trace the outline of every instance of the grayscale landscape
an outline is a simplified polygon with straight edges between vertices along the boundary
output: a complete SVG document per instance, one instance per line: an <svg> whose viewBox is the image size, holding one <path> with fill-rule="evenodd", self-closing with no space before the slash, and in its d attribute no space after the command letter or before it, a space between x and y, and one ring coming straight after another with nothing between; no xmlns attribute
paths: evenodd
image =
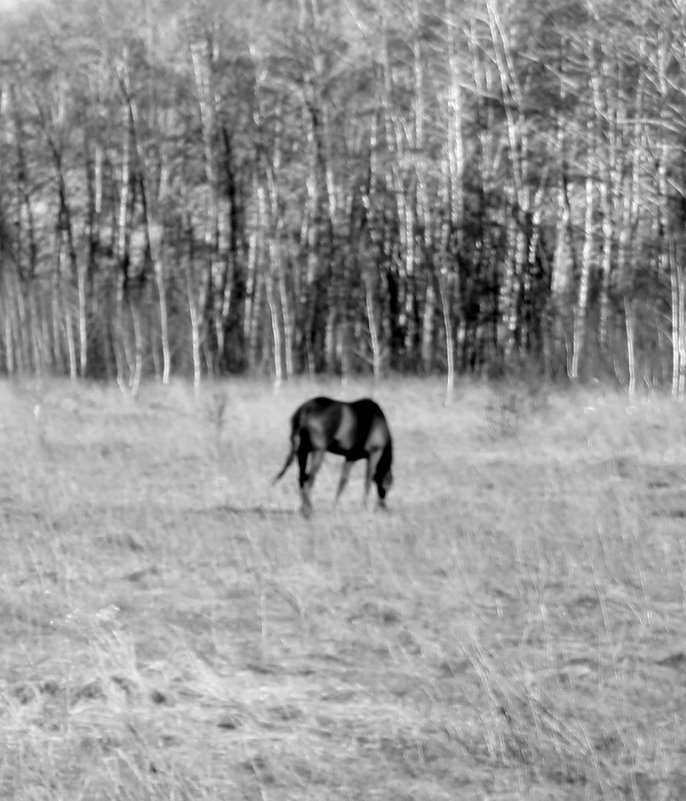
<svg viewBox="0 0 686 801"><path fill-rule="evenodd" d="M686 4L675 0L0 0L0 801L683 801L686 795ZM299 416L300 459L316 439L311 475L326 444L359 460L336 506L342 459L329 452L302 514L297 464L272 486L289 455L293 411L320 394L340 400L374 399L353 407L316 400ZM377 486L362 505L366 457ZM389 485L393 474L387 512L374 507Z"/></svg>

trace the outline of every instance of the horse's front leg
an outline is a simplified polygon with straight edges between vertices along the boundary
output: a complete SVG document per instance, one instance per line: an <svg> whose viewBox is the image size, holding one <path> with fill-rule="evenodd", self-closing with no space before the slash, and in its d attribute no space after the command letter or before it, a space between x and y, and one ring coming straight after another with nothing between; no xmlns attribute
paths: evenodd
<svg viewBox="0 0 686 801"><path fill-rule="evenodd" d="M369 492L374 475L375 475L380 457L380 451L376 450L371 452L367 460L365 480L364 497L364 504L366 507Z"/></svg>

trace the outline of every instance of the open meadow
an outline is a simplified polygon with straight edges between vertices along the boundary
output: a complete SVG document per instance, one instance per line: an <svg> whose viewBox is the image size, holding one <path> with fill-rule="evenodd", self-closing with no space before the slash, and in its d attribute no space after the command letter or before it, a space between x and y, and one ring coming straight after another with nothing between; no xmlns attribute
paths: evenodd
<svg viewBox="0 0 686 801"><path fill-rule="evenodd" d="M205 385L198 399L186 384L144 385L136 401L102 385L2 383L0 398L0 798L21 801L188 801L314 799L450 800L455 799L617 799L675 801L686 798L686 420L684 409L659 396L633 399L600 387L572 389L464 383L446 408L440 381L397 380L382 384L372 392L387 414L395 440L394 484L387 515L361 507L363 466L357 464L338 508L331 507L342 460L328 454L312 494L315 513L309 521L299 515L295 464L274 489L269 483L288 453L289 415L309 395L324 393L349 399L372 393L370 383L295 382L275 393L268 384L238 380Z"/></svg>

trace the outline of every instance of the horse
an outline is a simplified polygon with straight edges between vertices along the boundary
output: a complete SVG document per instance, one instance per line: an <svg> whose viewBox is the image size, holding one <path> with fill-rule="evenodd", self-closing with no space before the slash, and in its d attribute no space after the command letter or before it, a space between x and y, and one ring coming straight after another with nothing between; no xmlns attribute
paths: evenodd
<svg viewBox="0 0 686 801"><path fill-rule="evenodd" d="M392 469L393 445L390 430L384 414L378 404L369 398L363 398L350 403L321 396L309 399L296 409L291 418L291 449L282 469L274 479L273 484L280 480L297 455L299 466L299 483L303 516L309 517L312 510L309 492L327 451L345 458L334 502L336 503L347 483L352 464L361 459L367 459L364 498L366 504L371 482L376 484L379 508L386 509L385 497L393 482ZM308 473L308 456L312 454Z"/></svg>

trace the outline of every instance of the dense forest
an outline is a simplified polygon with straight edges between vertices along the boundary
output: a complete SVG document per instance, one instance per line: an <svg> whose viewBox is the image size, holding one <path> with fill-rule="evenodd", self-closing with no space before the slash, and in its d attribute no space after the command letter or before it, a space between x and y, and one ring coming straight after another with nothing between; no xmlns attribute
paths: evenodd
<svg viewBox="0 0 686 801"><path fill-rule="evenodd" d="M679 0L368 0L46 0L0 13L0 371L110 378L135 391L142 378L266 372L277 382L302 372L445 373L449 383L463 370L494 375L525 369L572 379L610 376L629 388L665 386L678 398L686 388L686 3Z"/></svg>

